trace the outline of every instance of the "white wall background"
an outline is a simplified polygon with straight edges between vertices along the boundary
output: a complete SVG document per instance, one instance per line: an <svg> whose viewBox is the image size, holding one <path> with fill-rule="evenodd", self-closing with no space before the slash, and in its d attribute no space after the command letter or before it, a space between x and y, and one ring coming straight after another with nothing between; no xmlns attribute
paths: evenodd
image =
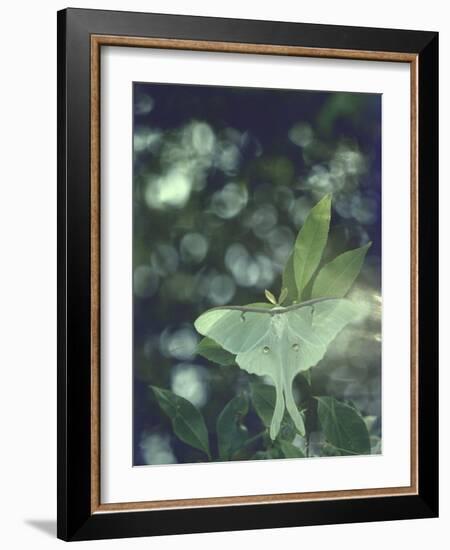
<svg viewBox="0 0 450 550"><path fill-rule="evenodd" d="M0 387L0 502L1 546L12 550L18 548L50 549L63 544L55 539L56 495L56 10L66 7L64 2L53 0L40 3L27 0L2 6L0 112L0 259L0 367L2 372ZM358 0L325 0L314 2L228 0L223 3L200 0L171 0L137 1L76 1L76 7L80 7L324 23L433 30L440 31L441 133L441 281L450 280L450 268L447 237L450 233L450 217L444 207L450 203L449 168L446 160L450 146L448 130L450 86L450 22L445 3L440 0L398 2L375 0L369 3ZM450 406L446 391L450 384L449 352L443 347L450 328L443 308L449 305L449 287L442 285L441 292L441 493L441 519L226 533L82 543L84 548L145 548L151 543L153 550L171 550L179 547L201 549L239 547L267 548L288 546L308 548L377 549L401 544L411 550L420 549L431 544L440 549L450 534L449 453L448 425Z"/></svg>

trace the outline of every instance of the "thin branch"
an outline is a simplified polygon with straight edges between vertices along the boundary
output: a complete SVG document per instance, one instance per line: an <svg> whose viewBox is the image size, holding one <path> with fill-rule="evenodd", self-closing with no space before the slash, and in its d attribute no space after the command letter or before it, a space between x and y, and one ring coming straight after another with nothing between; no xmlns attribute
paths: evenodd
<svg viewBox="0 0 450 550"><path fill-rule="evenodd" d="M268 314L273 316L275 315L282 314L299 309L304 307L311 306L324 301L336 300L338 298L332 298L326 297L324 298L319 298L310 300L296 304L291 305L286 307L278 306L270 309L266 308L247 306L218 306L210 309L207 311L226 310L231 310L240 311L244 313L250 312L259 313L263 313Z"/></svg>

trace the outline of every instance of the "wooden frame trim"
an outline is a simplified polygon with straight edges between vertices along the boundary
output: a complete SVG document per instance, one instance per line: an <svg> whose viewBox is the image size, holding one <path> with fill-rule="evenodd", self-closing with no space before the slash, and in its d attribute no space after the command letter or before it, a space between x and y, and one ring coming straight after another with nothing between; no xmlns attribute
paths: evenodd
<svg viewBox="0 0 450 550"><path fill-rule="evenodd" d="M418 378L418 268L418 237L418 86L419 72L418 55L409 53L318 48L242 43L100 35L92 34L91 39L90 96L90 108L91 124L90 128L91 226L91 271L90 275L91 287L91 514L125 511L174 509L296 502L358 498L415 495L419 494L418 463ZM100 99L100 54L101 46L139 47L183 50L271 55L400 62L409 64L411 89L410 99L411 159L411 271L411 394L411 482L410 486L386 488L260 495L117 503L103 504L100 498L100 297Z"/></svg>
<svg viewBox="0 0 450 550"><path fill-rule="evenodd" d="M324 48L315 48L299 46L287 46L268 44L259 44L212 41L153 38L107 35L95 35L91 36L91 52L101 46L111 46L157 48L180 50L233 53L289 56L330 58L401 62L412 62L417 58L416 54L396 52Z"/></svg>

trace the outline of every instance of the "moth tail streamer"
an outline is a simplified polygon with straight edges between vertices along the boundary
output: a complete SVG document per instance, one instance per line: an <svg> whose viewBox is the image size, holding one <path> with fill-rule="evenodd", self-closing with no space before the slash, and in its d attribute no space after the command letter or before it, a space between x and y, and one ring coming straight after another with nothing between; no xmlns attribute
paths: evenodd
<svg viewBox="0 0 450 550"><path fill-rule="evenodd" d="M276 402L274 411L270 427L270 432L269 432L271 440L275 440L279 432L281 427L281 423L284 415L285 405L283 393L281 386L276 386Z"/></svg>
<svg viewBox="0 0 450 550"><path fill-rule="evenodd" d="M296 405L291 392L285 392L285 397L286 407L294 423L297 430L301 436L305 436L305 429L304 422L303 418Z"/></svg>

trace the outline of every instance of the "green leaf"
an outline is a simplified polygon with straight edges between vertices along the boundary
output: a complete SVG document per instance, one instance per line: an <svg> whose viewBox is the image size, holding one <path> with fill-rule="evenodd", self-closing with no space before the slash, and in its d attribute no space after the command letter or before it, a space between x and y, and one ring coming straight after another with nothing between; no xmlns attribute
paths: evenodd
<svg viewBox="0 0 450 550"><path fill-rule="evenodd" d="M199 343L197 347L197 353L201 355L207 359L222 366L230 366L235 364L235 357L236 356L225 350L217 343L209 337L204 337Z"/></svg>
<svg viewBox="0 0 450 550"><path fill-rule="evenodd" d="M279 296L278 303L280 305L282 305L285 301L288 295L288 291L287 288L282 288L282 289Z"/></svg>
<svg viewBox="0 0 450 550"><path fill-rule="evenodd" d="M305 456L303 452L291 442L283 440L280 440L279 443L280 448L285 458L304 458Z"/></svg>
<svg viewBox="0 0 450 550"><path fill-rule="evenodd" d="M289 305L298 299L297 287L296 285L294 269L294 253L292 252L287 261L285 265L284 270L282 276L282 288L284 288L288 291L285 299L286 304Z"/></svg>
<svg viewBox="0 0 450 550"><path fill-rule="evenodd" d="M364 420L369 433L372 433L373 430L377 420L377 416L369 415L364 417Z"/></svg>
<svg viewBox="0 0 450 550"><path fill-rule="evenodd" d="M281 424L280 430L278 436L280 438L287 441L293 441L296 436L297 436L298 432L293 421L292 421L291 417L285 414Z"/></svg>
<svg viewBox="0 0 450 550"><path fill-rule="evenodd" d="M370 454L371 448L369 434L365 422L357 410L347 404L330 397L316 397L318 404L318 417L321 428L327 441L337 449L343 455Z"/></svg>
<svg viewBox="0 0 450 550"><path fill-rule="evenodd" d="M331 195L327 194L311 209L297 238L294 247L294 257L293 262L298 299L302 300L302 292L317 269L319 265L328 237L331 213Z"/></svg>
<svg viewBox="0 0 450 550"><path fill-rule="evenodd" d="M247 414L249 405L247 395L241 394L235 397L224 407L217 420L216 429L218 440L218 445L220 458L224 460L229 460L235 452L241 448L247 440L248 436L248 430L241 422L243 417Z"/></svg>
<svg viewBox="0 0 450 550"><path fill-rule="evenodd" d="M328 297L340 298L345 296L350 289L360 272L367 252L371 245L370 241L365 246L342 253L329 263L322 267L315 280L312 291L311 298Z"/></svg>
<svg viewBox="0 0 450 550"><path fill-rule="evenodd" d="M371 447L371 454L380 454L382 449L382 441L380 437L376 436L372 436L370 437Z"/></svg>
<svg viewBox="0 0 450 550"><path fill-rule="evenodd" d="M252 459L257 460L278 459L283 457L280 449L275 448L277 447L271 447L273 448L262 451L258 451L253 455Z"/></svg>
<svg viewBox="0 0 450 550"><path fill-rule="evenodd" d="M301 374L304 378L309 386L311 386L311 370L312 370L311 368L307 370L302 372Z"/></svg>
<svg viewBox="0 0 450 550"><path fill-rule="evenodd" d="M180 440L206 453L211 460L207 428L202 415L198 409L187 400L168 390L162 389L154 386L150 386L163 412L170 418L174 432Z"/></svg>
<svg viewBox="0 0 450 550"><path fill-rule="evenodd" d="M277 301L275 297L269 290L265 289L265 295L268 301L272 303L273 305L277 305Z"/></svg>

